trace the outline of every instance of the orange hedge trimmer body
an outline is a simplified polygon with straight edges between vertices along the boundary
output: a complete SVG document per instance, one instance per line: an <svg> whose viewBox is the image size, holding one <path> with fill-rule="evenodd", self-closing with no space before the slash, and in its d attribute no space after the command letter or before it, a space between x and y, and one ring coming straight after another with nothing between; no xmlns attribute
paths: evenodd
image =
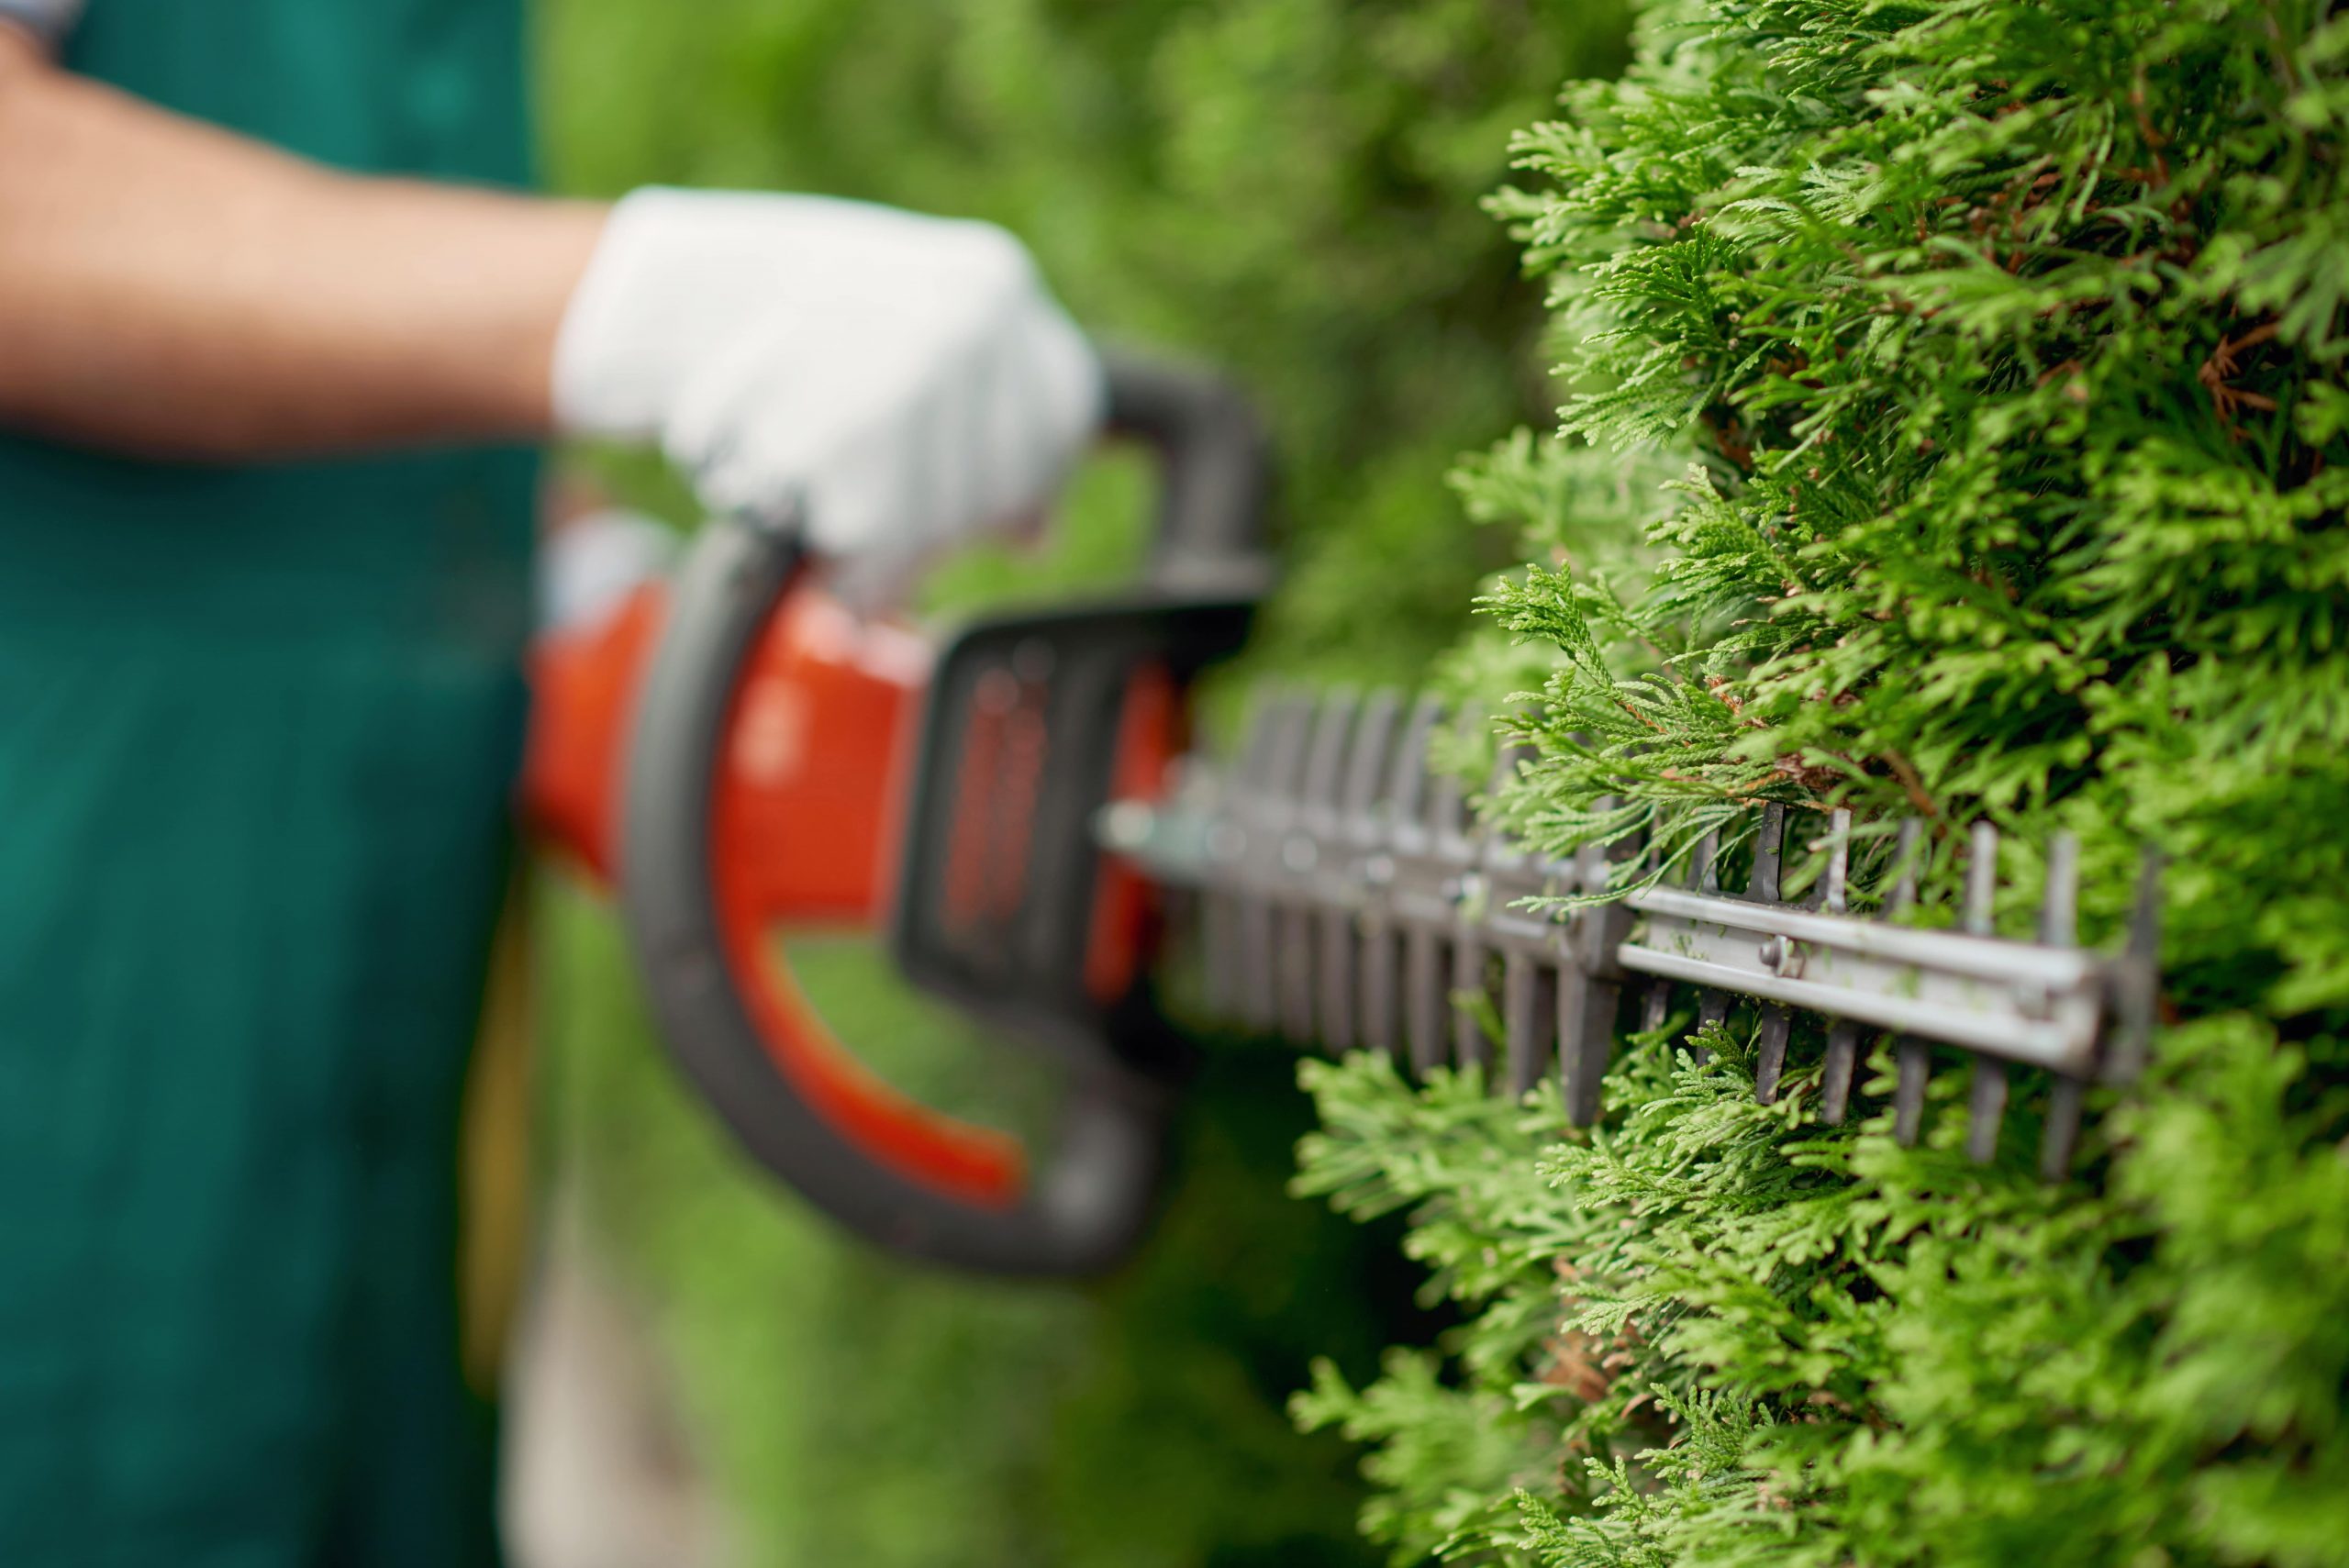
<svg viewBox="0 0 2349 1568"><path fill-rule="evenodd" d="M1220 384L1186 373L1123 363L1112 369L1112 427L1155 447L1164 484L1161 538L1146 582L1117 603L981 621L942 652L909 628L854 615L827 595L791 528L736 519L711 524L674 581L641 588L595 625L550 634L533 655L534 717L523 794L533 826L621 896L640 972L666 1044L696 1084L763 1163L854 1228L906 1252L1002 1272L1074 1272L1109 1262L1131 1241L1148 1207L1167 1092L1151 1068L1155 1012L1143 1002L1154 900L1126 862L1094 852L1090 822L1110 795L1152 798L1187 740L1187 684L1201 664L1237 647L1264 575L1256 548L1265 464L1256 425ZM794 981L777 938L794 929L892 932L901 968L1062 1060L1070 1080L1061 1149L1039 1160L1012 1137L927 1107L884 1082L833 1034ZM954 962L962 935L1010 932L1042 913L1054 929L974 991ZM952 721L963 756L936 791L919 788L928 728ZM1008 635L1018 646L1001 671L983 652ZM907 840L937 863L907 872ZM925 802L952 799L932 833ZM921 906L902 907L909 880Z"/></svg>

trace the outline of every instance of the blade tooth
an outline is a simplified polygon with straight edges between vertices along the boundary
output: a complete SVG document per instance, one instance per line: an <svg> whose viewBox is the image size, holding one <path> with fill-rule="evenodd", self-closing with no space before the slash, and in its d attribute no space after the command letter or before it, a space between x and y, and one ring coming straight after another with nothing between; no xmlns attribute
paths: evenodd
<svg viewBox="0 0 2349 1568"><path fill-rule="evenodd" d="M1270 778L1272 759L1283 715L1291 694L1282 685L1269 684L1253 695L1234 792L1245 799L1260 796Z"/></svg>
<svg viewBox="0 0 2349 1568"><path fill-rule="evenodd" d="M1234 899L1221 892L1206 892L1199 901L1207 1009L1212 1017L1227 1022L1236 1020L1239 1010L1239 981L1240 955Z"/></svg>
<svg viewBox="0 0 2349 1568"><path fill-rule="evenodd" d="M1822 910L1829 889L1827 877L1822 870L1799 900L1780 899L1795 907L1809 911ZM1783 846L1790 840L1800 845L1806 851L1825 847L1832 853L1833 831L1831 826L1824 838L1808 838L1800 835L1798 820L1789 820L1781 838L1783 864Z"/></svg>
<svg viewBox="0 0 2349 1568"><path fill-rule="evenodd" d="M1242 928L1243 895L1230 884L1243 870L1226 861L1210 870L1211 884L1201 895L1200 912L1206 998L1211 1015L1226 1022L1241 1022L1249 998ZM1230 830L1246 834L1264 813L1264 787L1281 691L1269 684L1254 693L1237 767L1232 770L1223 801Z"/></svg>
<svg viewBox="0 0 2349 1568"><path fill-rule="evenodd" d="M1416 1072L1423 1074L1442 1063L1448 1035L1443 1028L1446 998L1443 986L1445 968L1441 940L1435 932L1414 926L1405 935L1405 980L1408 1033L1411 1062Z"/></svg>
<svg viewBox="0 0 2349 1568"><path fill-rule="evenodd" d="M1791 1025L1791 1010L1783 1005L1766 1005L1762 1010L1756 1063L1756 1094L1759 1104L1776 1104L1783 1074ZM1784 904L1784 849L1791 827L1782 806L1766 806L1757 851L1753 896ZM1840 862L1845 844L1839 837L1831 846L1830 873L1816 883L1798 906L1814 910L1831 895L1830 876L1837 881L1831 891L1840 909L1842 897ZM1837 833L1848 827L1848 813L1837 812L1834 821ZM1791 938L1783 944L1791 948Z"/></svg>
<svg viewBox="0 0 2349 1568"><path fill-rule="evenodd" d="M2009 1087L2004 1064L1989 1057L1977 1057L1974 1064L1969 1094L1969 1120L1965 1151L1969 1161L1987 1165L1994 1157ZM1998 833L1989 822L1976 822L1970 829L1963 927L1968 933L1986 937L1993 934Z"/></svg>
<svg viewBox="0 0 2349 1568"><path fill-rule="evenodd" d="M1423 695L1413 706L1393 762L1388 792L1397 844L1426 845L1436 781L1429 771L1429 753L1433 736L1444 722L1445 709L1440 698ZM1405 1035L1413 1069L1423 1074L1442 1061L1446 1042L1442 1026L1444 998L1441 985L1443 969L1437 934L1414 924L1402 933L1402 984Z"/></svg>
<svg viewBox="0 0 2349 1568"><path fill-rule="evenodd" d="M1765 805L1755 846L1753 865L1749 882L1748 897L1758 902L1776 904L1782 901L1783 845L1786 828L1786 807L1779 803ZM1791 1017L1786 1007L1773 1005L1763 1007L1756 1061L1756 1095L1761 1105L1774 1104L1783 1067Z"/></svg>
<svg viewBox="0 0 2349 1568"><path fill-rule="evenodd" d="M1829 857L1823 884L1823 907L1831 916L1847 913L1849 857L1852 814L1848 808L1838 807L1831 815Z"/></svg>
<svg viewBox="0 0 2349 1568"><path fill-rule="evenodd" d="M1280 1032L1300 1044L1313 1038L1313 898L1322 852L1321 837L1353 700L1341 691L1326 694L1318 701L1300 693L1288 723L1279 783L1288 804L1281 845L1279 884L1284 893L1275 915L1276 1010Z"/></svg>
<svg viewBox="0 0 2349 1568"><path fill-rule="evenodd" d="M1831 1028L1826 1048L1822 1082L1821 1120L1827 1125L1839 1126L1844 1121L1857 1063L1860 1025L1847 1019L1838 1019Z"/></svg>
<svg viewBox="0 0 2349 1568"><path fill-rule="evenodd" d="M1767 1106L1775 1103L1784 1067L1791 1019L1789 1010L1786 1006L1772 1005L1764 1008L1757 1057L1756 1094L1759 1103Z"/></svg>
<svg viewBox="0 0 2349 1568"><path fill-rule="evenodd" d="M1300 790L1302 804L1319 816L1334 813L1341 803L1355 717L1362 699L1350 688L1340 686L1326 693L1314 717Z"/></svg>
<svg viewBox="0 0 2349 1568"><path fill-rule="evenodd" d="M1316 1039L1315 1018L1316 973L1315 955L1315 915L1308 908L1293 907L1283 910L1279 917L1281 955L1281 1030L1288 1039L1302 1043Z"/></svg>
<svg viewBox="0 0 2349 1568"><path fill-rule="evenodd" d="M1560 972L1557 991L1557 1029L1565 1102L1570 1120L1578 1127L1595 1124L1601 1108L1601 1088L1611 1042L1613 1020L1620 993L1617 984L1597 979L1570 964Z"/></svg>
<svg viewBox="0 0 2349 1568"><path fill-rule="evenodd" d="M1998 832L1993 824L1977 821L1970 831L1963 929L1973 935L1993 935Z"/></svg>
<svg viewBox="0 0 2349 1568"><path fill-rule="evenodd" d="M2151 963L2158 959L2161 929L2161 882L2165 864L2159 851L2148 848L2142 853L2136 897L2130 926L2127 949L2130 955Z"/></svg>
<svg viewBox="0 0 2349 1568"><path fill-rule="evenodd" d="M1261 781L1266 809L1284 824L1294 818L1304 797L1304 778L1311 733L1315 725L1316 705L1308 694L1294 690L1274 706Z"/></svg>
<svg viewBox="0 0 2349 1568"><path fill-rule="evenodd" d="M1427 824L1439 840L1458 840L1465 834L1469 821L1464 787L1457 773L1450 770L1431 773Z"/></svg>
<svg viewBox="0 0 2349 1568"><path fill-rule="evenodd" d="M1575 861L1580 880L1586 891L1603 891L1614 884L1618 869L1636 858L1640 851L1639 845L1629 840L1620 840L1610 844L1586 844L1577 851ZM1600 796L1596 806L1602 813L1614 810L1620 804L1619 796Z"/></svg>
<svg viewBox="0 0 2349 1568"><path fill-rule="evenodd" d="M1895 883L1884 906L1884 914L1888 917L1906 913L1915 903L1924 845L1924 825L1920 819L1910 817L1903 820L1899 828L1895 854Z"/></svg>
<svg viewBox="0 0 2349 1568"><path fill-rule="evenodd" d="M1707 988L1700 991L1698 1016L1688 1034L1684 1037L1684 1044L1691 1044L1694 1059L1700 1062L1710 1060L1710 1048L1692 1045L1707 1028L1721 1024L1726 1019L1731 1001L1726 993L1717 989Z"/></svg>
<svg viewBox="0 0 2349 1568"><path fill-rule="evenodd" d="M1579 894L1596 894L1607 891L1612 875L1612 865L1600 845L1586 843L1577 848L1569 864L1573 888Z"/></svg>
<svg viewBox="0 0 2349 1568"><path fill-rule="evenodd" d="M1642 1033L1652 1033L1662 1029L1669 1017L1672 985L1668 980L1658 979L1650 984L1642 998L1641 1029Z"/></svg>
<svg viewBox="0 0 2349 1568"><path fill-rule="evenodd" d="M1765 805L1756 842L1753 865L1749 884L1748 896L1755 901L1776 904L1781 899L1782 848L1786 807L1776 802Z"/></svg>
<svg viewBox="0 0 2349 1568"><path fill-rule="evenodd" d="M1258 779L1257 826L1265 841L1249 847L1252 857L1279 857L1275 865L1252 867L1255 874L1283 877L1295 814L1313 709L1311 698L1300 691L1289 691L1272 705ZM1282 939L1286 923L1269 891L1260 891L1243 900L1241 931L1246 1023L1258 1032L1269 1032L1281 1024L1281 993L1287 980L1282 961L1290 956Z"/></svg>
<svg viewBox="0 0 2349 1568"><path fill-rule="evenodd" d="M2043 1131L2039 1165L2040 1175L2047 1181L2061 1181L2070 1173L2080 1127L2086 1085L2081 1080L2060 1076L2054 1083Z"/></svg>
<svg viewBox="0 0 2349 1568"><path fill-rule="evenodd" d="M1452 1008L1454 1058L1459 1066L1480 1065L1489 1070L1491 1063L1491 1044L1482 1018L1474 1007L1461 1004L1458 998L1470 997L1486 991L1486 948L1472 932L1464 930L1453 943Z"/></svg>
<svg viewBox="0 0 2349 1568"><path fill-rule="evenodd" d="M1431 695L1420 697L1412 709L1393 758L1386 794L1396 822L1421 823L1426 819L1430 780L1428 757L1431 740L1443 721L1444 708L1440 699Z"/></svg>
<svg viewBox="0 0 2349 1568"><path fill-rule="evenodd" d="M2009 1088L2006 1064L1991 1057L1976 1058L1969 1096L1969 1122L1966 1149L1967 1158L1976 1164L1987 1164L1994 1159Z"/></svg>
<svg viewBox="0 0 2349 1568"><path fill-rule="evenodd" d="M2079 843L2076 835L2065 830L2054 835L2049 841L2046 882L2040 917L2040 940L2046 945L2066 948L2077 945L2077 896L2079 875Z"/></svg>
<svg viewBox="0 0 2349 1568"><path fill-rule="evenodd" d="M1299 692L1286 718L1277 783L1285 803L1286 828L1280 848L1282 900L1275 913L1277 1009L1283 1032L1300 1043L1312 1037L1312 941L1309 914L1320 852L1314 829L1320 803L1316 797L1315 752L1320 733L1327 730L1330 703Z"/></svg>
<svg viewBox="0 0 2349 1568"><path fill-rule="evenodd" d="M1360 697L1351 687L1340 686L1326 692L1315 715L1300 793L1299 828L1312 862L1307 872L1308 890L1291 917L1292 929L1285 940L1289 950L1285 1030L1299 1042L1319 1038L1339 1051L1345 1048L1333 1040L1333 1023L1351 1020L1345 995L1349 939L1345 924L1334 921L1321 904L1324 883L1342 856L1341 807Z"/></svg>
<svg viewBox="0 0 2349 1568"><path fill-rule="evenodd" d="M1383 688L1371 692L1362 701L1352 730L1340 787L1339 803L1341 813L1350 823L1358 823L1375 812L1390 773L1390 758L1402 700L1394 690Z"/></svg>
<svg viewBox="0 0 2349 1568"><path fill-rule="evenodd" d="M1269 1032L1276 1023L1274 967L1272 953L1274 920L1270 904L1260 896L1252 896L1241 901L1237 922L1241 976L1240 996L1241 1022L1253 1032Z"/></svg>
<svg viewBox="0 0 2349 1568"><path fill-rule="evenodd" d="M1537 960L1535 969L1534 1017L1536 1024L1534 1041L1517 1074L1523 1085L1517 1091L1521 1095L1533 1090L1553 1068L1560 1047L1556 1029L1563 970Z"/></svg>
<svg viewBox="0 0 2349 1568"><path fill-rule="evenodd" d="M1520 1095L1531 1089L1532 1079L1523 1079L1520 1063L1534 1051L1533 993L1539 988L1538 964L1531 955L1504 947L1502 993L1504 1068L1489 1075L1495 1093L1502 1092L1505 1074L1510 1094ZM1533 853L1508 838L1497 825L1483 824L1475 858L1482 884L1486 919L1512 900L1494 883L1501 877L1520 878L1531 873L1535 863ZM1504 740L1488 780L1487 794L1496 794L1517 776L1519 767L1534 754L1524 741ZM1487 951L1481 936L1464 936L1464 949L1473 940L1477 961L1470 984L1483 984ZM1471 1059L1464 1036L1462 1054L1464 1062ZM1483 1030L1476 1029L1477 1040L1483 1044ZM1477 1061L1490 1058L1487 1048Z"/></svg>
<svg viewBox="0 0 2349 1568"><path fill-rule="evenodd" d="M1717 830L1707 832L1700 838L1690 857L1690 883L1698 892L1711 893L1719 892L1719 869L1718 865L1719 834Z"/></svg>
<svg viewBox="0 0 2349 1568"><path fill-rule="evenodd" d="M1322 909L1314 916L1319 944L1315 970L1318 992L1317 1020L1319 1039L1328 1052L1341 1055L1355 1046L1354 990L1357 981L1357 934L1351 912L1341 909Z"/></svg>
<svg viewBox="0 0 2349 1568"><path fill-rule="evenodd" d="M1691 855L1691 882L1698 891L1712 895L1720 892L1719 832L1711 829L1701 837ZM1726 994L1714 988L1699 989L1698 1015L1687 1034L1683 1037L1683 1044L1693 1042L1707 1026L1721 1023L1726 1018L1730 1001ZM1697 1061L1709 1060L1709 1050L1696 1048L1693 1052Z"/></svg>
<svg viewBox="0 0 2349 1568"><path fill-rule="evenodd" d="M1438 779L1431 816L1435 851L1445 863L1455 888L1453 929L1450 937L1451 974L1447 995L1452 1054L1458 1066L1491 1065L1491 1044L1478 1011L1466 1000L1486 992L1486 949L1481 934L1484 835L1470 812L1465 786L1457 770L1448 770ZM1472 708L1459 715L1455 730L1464 740L1482 737L1491 726L1490 717Z"/></svg>
<svg viewBox="0 0 2349 1568"><path fill-rule="evenodd" d="M1895 1137L1902 1146L1914 1146L1919 1140L1927 1084L1931 1071L1930 1048L1925 1041L1904 1036L1896 1044L1897 1080L1895 1104Z"/></svg>
<svg viewBox="0 0 2349 1568"><path fill-rule="evenodd" d="M1497 874L1520 875L1530 872L1535 862L1531 851L1508 835L1499 826L1488 820L1477 826L1479 843L1475 860L1486 872ZM1488 799L1498 795L1517 776L1520 766L1533 756L1531 747L1520 741L1504 741L1486 786Z"/></svg>
<svg viewBox="0 0 2349 1568"><path fill-rule="evenodd" d="M1532 746L1520 740L1503 739L1497 749L1495 764L1488 777L1487 793L1497 793L1517 780L1524 764L1533 760L1536 754Z"/></svg>
<svg viewBox="0 0 2349 1568"><path fill-rule="evenodd" d="M1830 1029L1822 1077L1821 1121L1838 1127L1846 1119L1860 1055L1862 1027L1850 1019L1837 1019ZM1847 912L1851 813L1839 807L1831 820L1831 844L1827 906L1832 914ZM1876 916L1885 920L1914 900L1914 854L1921 835L1921 825L1913 818L1902 822L1895 858L1900 883Z"/></svg>
<svg viewBox="0 0 2349 1568"><path fill-rule="evenodd" d="M1502 989L1501 1013L1506 1072L1511 1092L1516 1094L1520 1063L1531 1052L1538 1029L1533 1012L1536 988L1533 962L1530 955L1512 951L1505 956Z"/></svg>
<svg viewBox="0 0 2349 1568"><path fill-rule="evenodd" d="M2117 990L2115 1024L2104 1072L2108 1081L2125 1082L2135 1078L2144 1068L2158 1008L2158 963L2161 938L2161 883L2165 862L2159 851L2150 847L2142 852L2135 900Z"/></svg>
<svg viewBox="0 0 2349 1568"><path fill-rule="evenodd" d="M2076 834L2059 830L2049 841L2045 884L2040 914L2040 940L2050 947L2071 948L2077 943L2077 894L2079 875L2079 844ZM2039 1169L2043 1179L2058 1182L2068 1173L2079 1129L2085 1085L2081 1079L2059 1074L2054 1080L2041 1140Z"/></svg>
<svg viewBox="0 0 2349 1568"><path fill-rule="evenodd" d="M1364 867L1364 895L1373 907L1360 917L1345 910L1328 911L1323 917L1324 1035L1330 1049L1341 1053L1360 1045L1392 1052L1392 937L1375 911L1377 889L1368 884L1367 862L1381 851L1384 794L1392 775L1394 745L1403 700L1392 688L1379 688L1364 695L1356 712L1340 788L1338 830L1348 867Z"/></svg>
<svg viewBox="0 0 2349 1568"><path fill-rule="evenodd" d="M1548 1066L1556 1018L1556 973L1529 954L1513 951L1507 956L1504 981L1504 1012L1508 1093L1518 1099L1535 1088Z"/></svg>
<svg viewBox="0 0 2349 1568"><path fill-rule="evenodd" d="M1358 1020L1362 1045L1391 1056L1396 1055L1396 1013L1397 1009L1396 939L1392 930L1382 926L1366 932L1361 949L1361 1009Z"/></svg>
<svg viewBox="0 0 2349 1568"><path fill-rule="evenodd" d="M1229 872L1241 885L1219 901L1224 907L1213 912L1216 930L1210 940L1208 978L1211 998L1219 1015L1250 1028L1263 1028L1257 1006L1261 964L1251 940L1262 901L1244 888L1251 867L1244 862ZM1230 798L1232 820L1247 836L1246 853L1251 857L1264 853L1263 825L1270 808L1272 765L1283 711L1289 695L1280 685L1269 684L1256 692Z"/></svg>

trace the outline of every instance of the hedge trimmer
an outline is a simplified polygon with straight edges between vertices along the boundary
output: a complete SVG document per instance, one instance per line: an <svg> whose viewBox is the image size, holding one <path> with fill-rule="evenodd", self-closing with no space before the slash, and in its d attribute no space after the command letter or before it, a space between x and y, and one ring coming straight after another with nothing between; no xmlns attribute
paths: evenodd
<svg viewBox="0 0 2349 1568"><path fill-rule="evenodd" d="M2094 954L2072 941L2076 855L2054 843L2037 940L1990 934L1995 836L1974 829L1963 929L1922 929L1900 918L1932 842L1913 822L1891 836L1833 813L1812 837L1824 865L1804 898L1782 898L1789 812L1765 805L1742 842L1708 839L1675 881L1596 849L1544 859L1474 823L1462 779L1430 763L1443 709L1384 694L1274 695L1261 704L1236 767L1188 750L1192 681L1240 645L1269 575L1260 538L1268 464L1259 427L1225 386L1201 375L1125 361L1111 367L1111 427L1158 452L1162 520L1142 582L1113 599L980 618L937 650L907 629L855 617L827 595L789 518L725 520L703 531L677 575L590 630L556 635L540 650L528 795L537 823L616 886L660 1034L686 1075L757 1160L853 1230L901 1253L993 1272L1058 1274L1109 1266L1136 1240L1152 1206L1172 1086L1158 973L1172 914L1196 913L1208 1009L1266 1033L1406 1054L1415 1069L1476 1063L1513 1095L1559 1071L1569 1115L1587 1125L1618 1025L1661 1032L1685 991L1699 1033L1742 1006L1757 1009L1757 1093L1776 1097L1797 1014L1824 1020L1821 1117L1844 1118L1865 1039L1895 1040L1897 1132L1917 1137L1933 1045L1973 1053L1971 1152L1991 1154L2014 1065L2054 1074L2042 1163L2067 1165L2085 1084L2134 1073L2153 1020L2154 895L2149 873L2124 951ZM905 976L1058 1063L1066 1084L1058 1139L1040 1160L1012 1137L948 1117L888 1085L824 1024L780 955L778 929L885 929ZM1851 908L1854 850L1888 861L1881 908Z"/></svg>

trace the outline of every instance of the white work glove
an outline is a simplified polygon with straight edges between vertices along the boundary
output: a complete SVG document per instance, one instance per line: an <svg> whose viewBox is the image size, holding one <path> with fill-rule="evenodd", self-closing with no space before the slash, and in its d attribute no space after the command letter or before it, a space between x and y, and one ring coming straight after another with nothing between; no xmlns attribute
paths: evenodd
<svg viewBox="0 0 2349 1568"><path fill-rule="evenodd" d="M1100 365L1087 341L1049 294L1025 248L1000 228L823 197L644 188L619 201L565 315L554 353L552 402L562 434L658 441L712 509L767 511L803 505L810 544L824 554L901 557L1026 515L1047 500L1098 428L1105 400Z"/></svg>

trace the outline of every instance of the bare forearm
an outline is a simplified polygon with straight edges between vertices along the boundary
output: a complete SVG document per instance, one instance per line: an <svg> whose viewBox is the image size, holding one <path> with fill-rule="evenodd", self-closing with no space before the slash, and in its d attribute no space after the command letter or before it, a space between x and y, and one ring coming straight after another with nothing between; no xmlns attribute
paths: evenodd
<svg viewBox="0 0 2349 1568"><path fill-rule="evenodd" d="M0 423L115 450L216 459L262 457L419 442L539 436L548 427L548 363L563 307L602 228L603 209L426 184L342 176L45 68L0 26Z"/></svg>

